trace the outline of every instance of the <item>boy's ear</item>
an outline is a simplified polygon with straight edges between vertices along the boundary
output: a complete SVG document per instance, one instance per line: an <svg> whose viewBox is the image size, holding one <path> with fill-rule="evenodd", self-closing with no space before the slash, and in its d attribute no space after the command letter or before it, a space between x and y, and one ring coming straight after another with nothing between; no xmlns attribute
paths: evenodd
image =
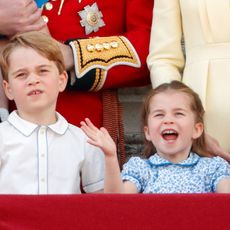
<svg viewBox="0 0 230 230"><path fill-rule="evenodd" d="M199 138L202 134L204 130L204 126L203 123L199 122L197 124L196 122L194 129L192 138L195 139Z"/></svg>
<svg viewBox="0 0 230 230"><path fill-rule="evenodd" d="M151 136L150 138L148 126L144 126L144 132L146 140L151 141Z"/></svg>
<svg viewBox="0 0 230 230"><path fill-rule="evenodd" d="M2 84L3 84L4 91L6 95L9 100L13 100L14 98L12 94L12 92L11 88L9 84L6 80L3 80Z"/></svg>
<svg viewBox="0 0 230 230"><path fill-rule="evenodd" d="M63 73L59 74L59 91L62 92L65 90L68 80L68 75L66 71L63 71Z"/></svg>

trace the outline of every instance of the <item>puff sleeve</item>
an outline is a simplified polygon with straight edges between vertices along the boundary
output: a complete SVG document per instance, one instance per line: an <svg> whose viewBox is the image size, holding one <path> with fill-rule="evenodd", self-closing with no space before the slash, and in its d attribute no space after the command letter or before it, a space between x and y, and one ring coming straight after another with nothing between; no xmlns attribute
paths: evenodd
<svg viewBox="0 0 230 230"><path fill-rule="evenodd" d="M122 180L125 181L129 181L135 184L139 193L143 192L145 187L146 187L148 180L149 182L150 176L151 167L147 162L147 161L142 159L138 157L132 157L125 165L124 163L123 169L121 174L122 176Z"/></svg>

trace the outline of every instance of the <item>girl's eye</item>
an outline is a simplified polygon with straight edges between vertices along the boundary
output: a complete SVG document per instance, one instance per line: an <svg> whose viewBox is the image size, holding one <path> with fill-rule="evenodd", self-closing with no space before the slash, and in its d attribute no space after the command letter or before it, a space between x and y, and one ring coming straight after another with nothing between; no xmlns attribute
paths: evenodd
<svg viewBox="0 0 230 230"><path fill-rule="evenodd" d="M178 112L177 111L176 116L185 116L185 114L181 112Z"/></svg>

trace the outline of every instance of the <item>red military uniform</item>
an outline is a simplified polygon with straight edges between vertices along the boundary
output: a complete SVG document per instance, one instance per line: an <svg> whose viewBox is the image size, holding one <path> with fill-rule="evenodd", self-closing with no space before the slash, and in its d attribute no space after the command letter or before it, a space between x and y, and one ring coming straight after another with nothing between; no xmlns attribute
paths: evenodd
<svg viewBox="0 0 230 230"><path fill-rule="evenodd" d="M109 36L117 36L121 35L128 39L135 49L140 61L140 67L136 67L128 65L118 64L112 66L107 72L107 76L105 80L101 85L100 90L96 92L91 91L67 90L59 96L57 110L71 123L78 125L81 120L88 116L98 127L102 126L102 93L103 89L116 88L132 86L141 86L149 84L149 73L146 64L146 59L148 52L153 4L153 0L80 0L65 0L61 8L61 0L50 0L43 10L43 15L48 18L48 27L53 37L58 40L64 42L70 39L90 38L99 36L104 38L103 42ZM86 35L86 27L81 22L84 18L80 16L79 12L83 11L92 6L95 2L101 14L104 25L98 27L98 31ZM86 22L91 12L85 17ZM94 22L92 17L89 23ZM98 54L100 57L100 50Z"/></svg>

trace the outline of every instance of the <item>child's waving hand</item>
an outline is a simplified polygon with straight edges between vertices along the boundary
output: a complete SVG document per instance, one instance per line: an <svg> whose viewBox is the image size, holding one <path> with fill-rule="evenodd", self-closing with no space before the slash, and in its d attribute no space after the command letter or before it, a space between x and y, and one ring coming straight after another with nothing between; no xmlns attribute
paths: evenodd
<svg viewBox="0 0 230 230"><path fill-rule="evenodd" d="M99 129L91 122L89 118L86 118L85 121L82 121L80 122L81 128L88 137L89 138L88 142L93 145L98 147L101 148L101 149L107 157L111 156L111 157L115 155L116 157L116 146L112 138L108 132L104 127L102 127Z"/></svg>

